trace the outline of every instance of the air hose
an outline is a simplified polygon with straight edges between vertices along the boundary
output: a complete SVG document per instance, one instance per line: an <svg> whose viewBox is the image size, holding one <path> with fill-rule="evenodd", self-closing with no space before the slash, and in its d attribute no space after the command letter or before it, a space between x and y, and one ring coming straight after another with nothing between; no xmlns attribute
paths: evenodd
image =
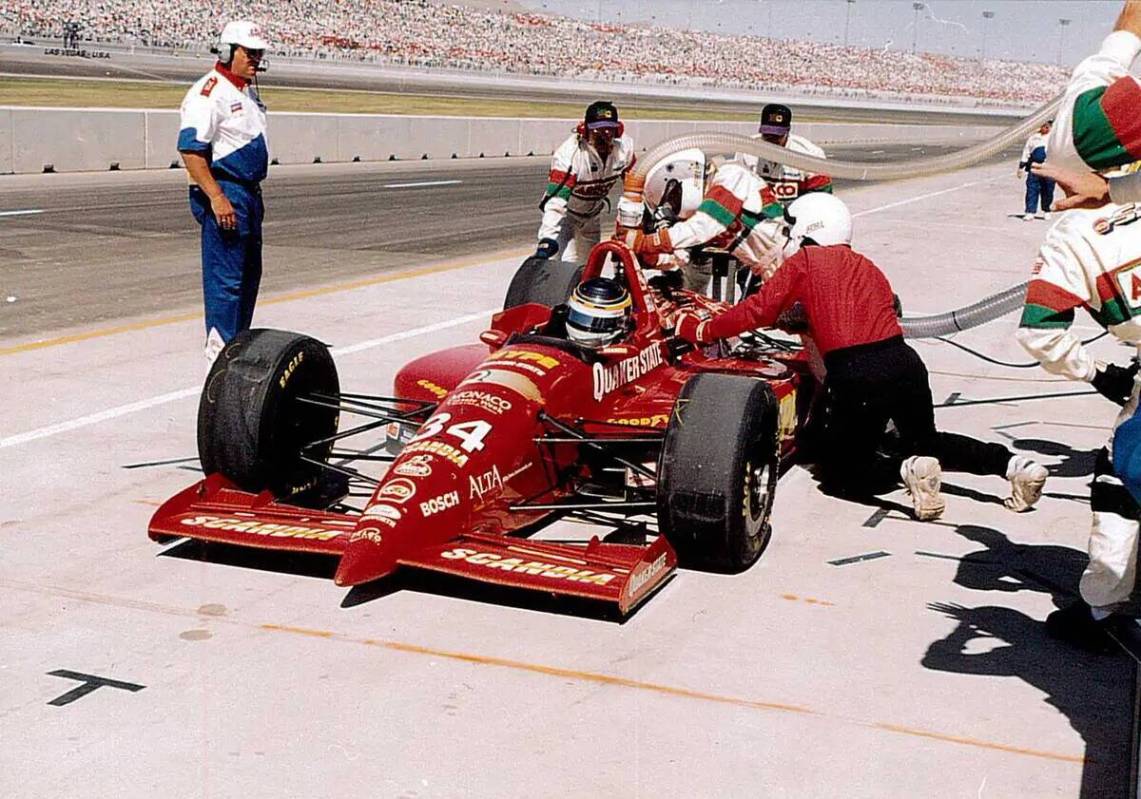
<svg viewBox="0 0 1141 799"><path fill-rule="evenodd" d="M672 138L655 145L639 160L624 181L624 198L637 203L642 203L646 176L659 162L684 149L697 148L709 154L744 153L806 171L827 174L833 177L862 181L885 181L927 176L966 168L979 163L1014 145L1021 147L1026 138L1044 122L1053 117L1063 95L1059 94L1019 123L980 143L948 154L906 160L895 163L877 163L816 158L743 135L719 132L697 132ZM928 338L946 335L984 324L1022 307L1027 287L1024 282L965 307L930 316L901 319L906 338Z"/></svg>

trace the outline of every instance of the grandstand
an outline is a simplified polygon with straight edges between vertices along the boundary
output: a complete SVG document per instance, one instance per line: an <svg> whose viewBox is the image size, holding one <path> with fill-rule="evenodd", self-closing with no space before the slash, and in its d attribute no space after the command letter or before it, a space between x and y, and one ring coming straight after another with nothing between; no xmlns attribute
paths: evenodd
<svg viewBox="0 0 1141 799"><path fill-rule="evenodd" d="M81 22L81 40L173 49L203 50L226 18L250 18L264 25L277 55L372 62L382 65L440 69L454 69L665 85L818 93L844 97L903 95L945 100L970 99L1009 104L1036 104L1050 98L1066 83L1067 71L1052 65L910 53L648 26L593 22L520 11L512 4L503 12L488 4L478 7L431 3L424 0L310 0L201 3L194 0L154 0L143 5L134 0L5 0L0 6L0 23L12 36L61 38L66 20Z"/></svg>

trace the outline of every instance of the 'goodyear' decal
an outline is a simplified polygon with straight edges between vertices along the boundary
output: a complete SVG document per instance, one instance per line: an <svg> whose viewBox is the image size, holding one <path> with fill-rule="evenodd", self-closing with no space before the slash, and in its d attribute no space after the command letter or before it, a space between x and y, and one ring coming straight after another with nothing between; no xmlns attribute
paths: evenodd
<svg viewBox="0 0 1141 799"><path fill-rule="evenodd" d="M547 578L600 585L606 585L618 576L611 573L599 572L538 561L526 561L521 558L513 557L505 558L499 554L464 548L455 548L441 553L442 558L453 560L460 560L486 568L531 575L541 575Z"/></svg>
<svg viewBox="0 0 1141 799"><path fill-rule="evenodd" d="M297 525L266 523L245 519L201 515L182 519L179 523L186 526L245 533L262 536L305 539L327 541L342 535L345 531Z"/></svg>

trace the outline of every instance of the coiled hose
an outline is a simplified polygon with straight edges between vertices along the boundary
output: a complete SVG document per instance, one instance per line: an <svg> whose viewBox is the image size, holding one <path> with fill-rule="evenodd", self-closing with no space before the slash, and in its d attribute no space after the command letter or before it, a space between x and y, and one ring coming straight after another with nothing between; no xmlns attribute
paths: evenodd
<svg viewBox="0 0 1141 799"><path fill-rule="evenodd" d="M874 163L816 158L743 135L719 132L697 132L668 139L651 148L636 164L624 181L624 196L635 202L642 202L645 179L653 167L673 154L689 148L698 148L709 154L745 153L807 171L827 174L833 177L862 181L885 181L919 177L967 168L983 161L1014 145L1021 146L1029 134L1054 115L1063 95L1059 94L1019 123L980 143L949 154L905 160L895 163ZM908 338L927 338L946 335L983 324L1020 308L1024 301L1027 286L1024 282L965 307L925 317L905 317L900 321Z"/></svg>

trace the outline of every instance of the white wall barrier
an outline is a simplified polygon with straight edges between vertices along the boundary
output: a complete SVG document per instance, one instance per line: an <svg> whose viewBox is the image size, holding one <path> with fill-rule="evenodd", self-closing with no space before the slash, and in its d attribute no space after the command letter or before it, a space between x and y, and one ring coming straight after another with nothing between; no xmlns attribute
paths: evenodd
<svg viewBox="0 0 1141 799"><path fill-rule="evenodd" d="M576 120L422 116L283 113L270 113L269 136L271 158L282 164L493 157L548 154L573 130ZM112 169L167 168L179 162L176 146L179 121L176 111L96 109L52 109L0 106L0 173L38 173L46 171L92 171ZM805 123L796 129L819 144L970 144L996 132L998 128L974 126L834 123ZM699 130L720 130L745 134L755 132L755 123L633 120L626 125L640 150L670 137Z"/></svg>

